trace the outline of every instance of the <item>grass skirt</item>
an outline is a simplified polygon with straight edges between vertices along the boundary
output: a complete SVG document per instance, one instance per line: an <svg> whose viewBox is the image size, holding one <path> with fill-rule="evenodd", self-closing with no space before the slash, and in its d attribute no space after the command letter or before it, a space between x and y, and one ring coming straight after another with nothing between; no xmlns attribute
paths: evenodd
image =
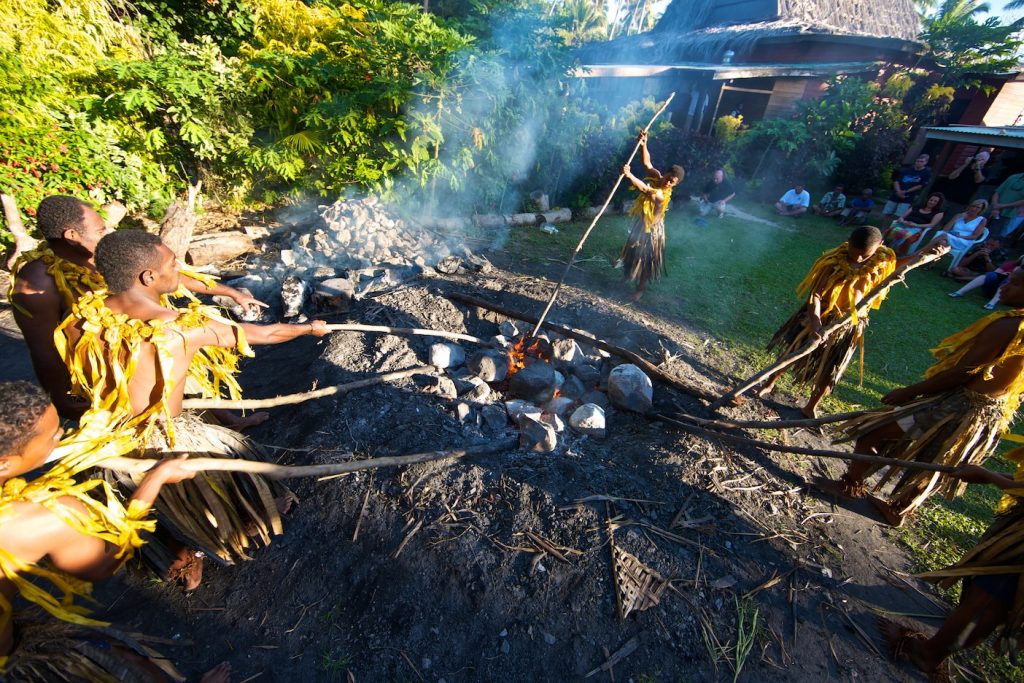
<svg viewBox="0 0 1024 683"><path fill-rule="evenodd" d="M623 263L623 270L625 279L630 282L637 281L641 284L657 279L666 272L664 261L665 240L664 221L663 217L655 221L649 232L645 230L643 216L638 216L635 220L629 236L624 246L620 257Z"/></svg>
<svg viewBox="0 0 1024 683"><path fill-rule="evenodd" d="M163 487L155 503L159 534L161 529L168 530L179 543L199 550L229 565L240 559L251 559L248 552L257 540L268 546L272 536L283 534L282 521L274 499L290 493L283 485L254 474L212 471L199 473L194 479ZM173 421L175 445L170 447L163 429L158 424L142 457L163 458L172 453L187 453L196 457L240 458L250 460L268 460L265 451L257 444L238 432L205 422L193 413L185 412ZM144 557L162 574L173 558L164 544L147 542L142 551ZM134 491L144 474L110 473L127 492Z"/></svg>
<svg viewBox="0 0 1024 683"><path fill-rule="evenodd" d="M141 644L134 638L110 628L80 626L50 618L40 613L26 617L24 612L14 618L15 648L9 657L1 680L13 683L52 683L57 682L80 683L151 683L162 680L178 682L186 680L170 663L158 653Z"/></svg>
<svg viewBox="0 0 1024 683"><path fill-rule="evenodd" d="M969 551L958 563L947 569L929 573L921 577L945 587L949 587L962 578L967 582L987 576L999 575L1000 567L1015 567L1016 571L1009 571L1002 575L1013 580L1015 574L1016 589L1006 621L997 633L1000 642L1012 655L1016 654L1024 644L1024 572L1019 570L1024 564L1024 504L1018 503L1004 513L997 515L976 546Z"/></svg>
<svg viewBox="0 0 1024 683"><path fill-rule="evenodd" d="M849 327L822 344L811 353L788 367L796 383L815 387L824 384L827 393L831 392L841 379L863 337L869 320L863 315L856 323L852 323ZM814 338L804 323L811 311L809 304L805 304L779 328L768 344L768 350L776 350L780 357L796 352L805 346ZM830 317L823 321L823 328L834 323L838 318Z"/></svg>
<svg viewBox="0 0 1024 683"><path fill-rule="evenodd" d="M886 444L880 456L955 466L982 463L994 448L1007 425L1004 416L1006 397L993 398L964 388L958 389L901 406L884 407L843 423L839 428L847 435L842 441L855 440L886 425L898 423L904 432L902 438ZM913 511L935 492L952 499L962 494L967 484L943 473L889 468L874 489L881 489L891 478L900 477L889 495L889 504L900 514L905 515ZM884 467L872 465L867 471L866 478Z"/></svg>

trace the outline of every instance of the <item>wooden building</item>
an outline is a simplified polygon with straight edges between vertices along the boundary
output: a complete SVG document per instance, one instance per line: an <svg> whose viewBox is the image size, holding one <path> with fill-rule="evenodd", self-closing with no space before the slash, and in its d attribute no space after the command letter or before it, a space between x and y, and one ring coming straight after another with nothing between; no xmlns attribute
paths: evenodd
<svg viewBox="0 0 1024 683"><path fill-rule="evenodd" d="M830 3L811 0L673 0L655 28L650 32L583 47L579 54L584 66L578 75L588 79L591 91L612 104L621 104L645 96L660 98L675 90L677 94L672 113L673 124L689 130L708 131L718 116L740 112L747 121L787 116L798 100L819 95L828 79L841 73L874 79L885 64L913 62L921 46L915 41L920 27L913 0L859 0Z"/></svg>

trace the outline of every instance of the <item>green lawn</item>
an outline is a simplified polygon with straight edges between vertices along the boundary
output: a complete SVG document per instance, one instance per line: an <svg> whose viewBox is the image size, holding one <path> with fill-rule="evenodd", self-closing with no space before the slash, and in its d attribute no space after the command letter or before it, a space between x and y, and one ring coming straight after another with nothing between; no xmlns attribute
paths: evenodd
<svg viewBox="0 0 1024 683"><path fill-rule="evenodd" d="M691 206L674 206L667 219L666 276L650 287L641 304L646 310L666 318L681 318L694 328L724 342L729 352L721 357L721 369L741 378L774 360L763 348L776 329L801 304L793 291L818 255L845 240L851 229L811 215L796 219L775 216L771 207L739 204L740 209L778 224L779 228L731 216L698 225ZM879 405L880 397L893 388L917 381L934 360L928 351L944 338L987 314L980 291L959 300L947 296L957 285L940 275L949 257L932 271L916 270L907 277L908 287L895 287L879 311L875 311L867 334L863 386L859 388L856 359L833 396L823 403L823 411L835 412ZM965 496L955 501L935 500L926 506L914 523L892 535L910 549L921 571L948 565L974 544L989 522L999 494L994 487L972 485ZM628 216L603 217L581 253L579 266L605 291L630 293L621 280L621 272L608 266L618 255L632 220ZM551 236L536 230L520 229L508 250L520 260L567 259L587 224L559 226L560 234ZM1011 669L1005 660L981 653L975 665L994 677L1012 676L1021 681L1024 669ZM1010 463L998 456L988 462L992 468L1011 472ZM791 390L784 380L780 388Z"/></svg>

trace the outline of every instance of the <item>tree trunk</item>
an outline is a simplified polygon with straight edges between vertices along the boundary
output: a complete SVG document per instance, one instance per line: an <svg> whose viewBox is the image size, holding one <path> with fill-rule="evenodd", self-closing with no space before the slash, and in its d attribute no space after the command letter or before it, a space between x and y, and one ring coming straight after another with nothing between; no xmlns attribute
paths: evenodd
<svg viewBox="0 0 1024 683"><path fill-rule="evenodd" d="M14 238L15 242L6 264L9 271L12 267L21 253L32 250L38 244L37 240L29 236L24 227L13 196L5 194L0 194L3 210L8 229Z"/></svg>

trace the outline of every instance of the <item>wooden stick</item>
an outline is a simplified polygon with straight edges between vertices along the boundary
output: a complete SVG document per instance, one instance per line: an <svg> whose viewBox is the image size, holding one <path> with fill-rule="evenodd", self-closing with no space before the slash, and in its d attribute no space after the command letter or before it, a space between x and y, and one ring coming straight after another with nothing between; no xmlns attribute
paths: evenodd
<svg viewBox="0 0 1024 683"><path fill-rule="evenodd" d="M853 324L852 317L847 316L821 330L820 336L809 341L804 347L782 358L746 380L739 386L722 395L710 405L710 409L715 410L761 383L768 378L810 354L831 337L841 332ZM934 253L922 252L920 257L901 266L856 303L856 309L859 316L864 317L868 315L872 303L887 293L890 288L898 282L902 282L909 271L913 269L940 258L947 252L938 251Z"/></svg>
<svg viewBox="0 0 1024 683"><path fill-rule="evenodd" d="M571 329L545 321L540 325L544 328L583 343L592 345L609 353L625 359L638 366L646 373L666 385L688 394L710 402L716 398L716 396L665 372L646 359L631 351L610 344L595 337L590 333ZM459 293L451 293L445 296L449 299L495 312L510 318L532 323L538 322L538 318L474 297Z"/></svg>
<svg viewBox="0 0 1024 683"><path fill-rule="evenodd" d="M14 238L15 242L6 264L7 268L11 270L21 253L34 249L38 241L29 236L23 225L14 196L6 194L0 194L0 204L2 204L3 212L8 228Z"/></svg>
<svg viewBox="0 0 1024 683"><path fill-rule="evenodd" d="M907 469L946 473L951 473L957 470L956 466L906 460L849 452L827 450L783 445L741 437L714 430L707 429L660 414L652 413L649 417L671 424L691 433L720 439L744 445L754 446L773 451L869 463L884 466L900 467Z"/></svg>
<svg viewBox="0 0 1024 683"><path fill-rule="evenodd" d="M598 221L602 216L616 193L625 175L620 173L610 193L599 211L581 237L559 281L553 291L542 313L538 319L531 336L536 337L555 301L559 291L571 269L585 242ZM674 91L654 115L644 129L645 133L649 131L655 120L662 114L674 97ZM640 147L639 139L628 160L627 165L632 163Z"/></svg>
<svg viewBox="0 0 1024 683"><path fill-rule="evenodd" d="M784 429L791 428L814 427L851 419L867 414L868 410L861 410L827 415L812 419L808 418L787 420L733 420L724 418L714 419L705 419L683 413L676 414L676 418L706 427L736 428Z"/></svg>
<svg viewBox="0 0 1024 683"><path fill-rule="evenodd" d="M269 479L284 479L306 477L321 477L383 467L395 467L440 460L491 453L516 448L519 440L511 438L481 445L455 449L433 451L409 455L382 457L342 463L302 466L286 466L268 462L216 457L203 457L191 458L183 464L183 468L196 471L227 471L257 474ZM113 457L98 463L97 467L120 472L140 473L148 471L157 464L160 460L123 457ZM164 455L171 457L184 454L172 452Z"/></svg>
<svg viewBox="0 0 1024 683"><path fill-rule="evenodd" d="M434 366L426 365L333 386L320 389L263 399L222 400L218 399L184 399L182 403L183 409L203 410L212 409L224 409L247 410L270 408L300 403L310 400L346 393L358 389L409 376L415 374L434 374L438 371Z"/></svg>
<svg viewBox="0 0 1024 683"><path fill-rule="evenodd" d="M376 332L388 334L439 337L467 341L487 346L493 346L491 342L477 337L460 333L416 328L397 328L385 326L379 326L355 324L330 324L325 327L331 331L347 331Z"/></svg>

